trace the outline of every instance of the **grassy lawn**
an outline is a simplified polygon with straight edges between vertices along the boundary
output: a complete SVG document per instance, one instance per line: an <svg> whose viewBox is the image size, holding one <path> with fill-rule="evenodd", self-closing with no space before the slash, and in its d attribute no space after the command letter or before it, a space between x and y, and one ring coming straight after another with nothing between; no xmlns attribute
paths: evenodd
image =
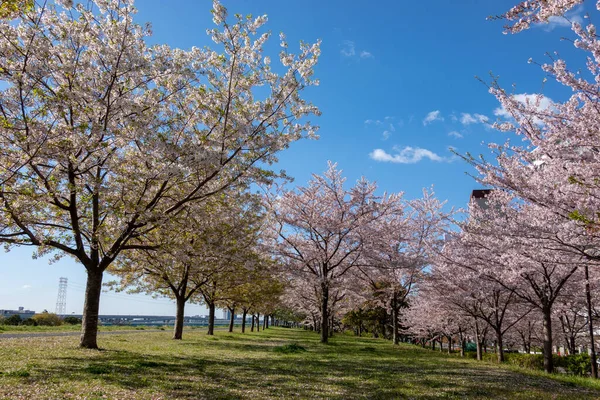
<svg viewBox="0 0 600 400"><path fill-rule="evenodd" d="M28 326L20 325L22 326L0 325L0 335L12 333L32 333L55 332L81 332L81 324L76 325L46 326ZM158 329L158 327L144 327L122 326L113 325L109 326L100 326L98 330L103 331L137 330L143 330Z"/></svg>
<svg viewBox="0 0 600 400"><path fill-rule="evenodd" d="M551 378L541 373L527 373L511 368L462 359L407 345L396 347L383 340L336 335L330 345L320 345L316 333L272 327L267 332L239 334L220 331L213 337L207 337L202 329L185 331L183 342L170 340L171 331L102 336L98 339L104 351L81 350L76 347L78 337L64 337L0 339L0 399L181 399L246 398L250 399L313 398L345 399L356 398L426 398L585 399L600 398L600 386L589 380L582 386L577 379L564 377ZM307 351L289 345L296 343Z"/></svg>

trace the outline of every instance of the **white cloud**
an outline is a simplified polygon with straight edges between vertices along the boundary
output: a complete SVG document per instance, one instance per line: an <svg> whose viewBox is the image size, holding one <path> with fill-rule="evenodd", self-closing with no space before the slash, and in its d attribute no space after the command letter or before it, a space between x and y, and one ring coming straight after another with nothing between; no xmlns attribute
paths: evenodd
<svg viewBox="0 0 600 400"><path fill-rule="evenodd" d="M379 120L376 120L368 119L364 121L365 125L369 125L373 124L376 125L380 125L383 123Z"/></svg>
<svg viewBox="0 0 600 400"><path fill-rule="evenodd" d="M545 22L534 25L534 26L543 28L547 32L551 31L557 28L570 28L574 22L581 24L583 24L583 17L584 9L581 5L573 10L567 13L563 16L552 16L548 18L548 22Z"/></svg>
<svg viewBox="0 0 600 400"><path fill-rule="evenodd" d="M382 149L374 149L369 155L371 159L381 162L387 162L403 164L413 164L425 159L437 162L450 161L444 157L442 157L429 150L421 148L415 148L408 146L401 149L394 147L395 154L388 153Z"/></svg>
<svg viewBox="0 0 600 400"><path fill-rule="evenodd" d="M453 137L458 139L463 138L463 135L460 133L456 131L452 131L448 133L448 136Z"/></svg>
<svg viewBox="0 0 600 400"><path fill-rule="evenodd" d="M24 286L23 284L22 289L29 289L33 286L27 284L25 285Z"/></svg>
<svg viewBox="0 0 600 400"><path fill-rule="evenodd" d="M468 125L478 123L486 123L490 120L487 116L480 114L461 113L461 115L460 122L464 125Z"/></svg>
<svg viewBox="0 0 600 400"><path fill-rule="evenodd" d="M552 110L554 106L554 102L549 98L545 96L536 94L525 94L521 94L513 95L512 98L521 104L530 106L535 108L536 112L543 112L548 110ZM513 116L508 112L504 106L500 106L494 110L494 115L507 119L513 119ZM538 118L534 118L534 123L542 126L542 121Z"/></svg>
<svg viewBox="0 0 600 400"><path fill-rule="evenodd" d="M425 126L435 121L444 121L444 119L441 115L441 112L438 110L433 111L429 112L423 121L423 125Z"/></svg>
<svg viewBox="0 0 600 400"><path fill-rule="evenodd" d="M342 47L340 51L341 55L347 58L361 59L365 59L374 58L373 54L367 50L361 49L362 50L357 49L355 42L350 40L346 40L342 42L341 48Z"/></svg>
<svg viewBox="0 0 600 400"><path fill-rule="evenodd" d="M382 135L383 136L383 140L387 140L391 135L393 133L387 130L385 130Z"/></svg>
<svg viewBox="0 0 600 400"><path fill-rule="evenodd" d="M342 45L343 46L341 50L340 51L343 56L347 57L351 57L356 55L355 45L353 41L345 40Z"/></svg>

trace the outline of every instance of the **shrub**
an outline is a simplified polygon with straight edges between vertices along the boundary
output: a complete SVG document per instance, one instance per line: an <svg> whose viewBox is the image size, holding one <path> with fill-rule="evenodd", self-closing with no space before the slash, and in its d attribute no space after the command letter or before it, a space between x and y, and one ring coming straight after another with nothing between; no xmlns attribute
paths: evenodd
<svg viewBox="0 0 600 400"><path fill-rule="evenodd" d="M591 373L591 360L588 354L583 353L560 357L554 356L554 362L555 366L564 368L568 373L581 376L584 376Z"/></svg>
<svg viewBox="0 0 600 400"><path fill-rule="evenodd" d="M505 356L505 362L524 368L534 370L543 370L543 354L530 354L510 353L506 353Z"/></svg>
<svg viewBox="0 0 600 400"><path fill-rule="evenodd" d="M34 319L30 318L29 318L22 321L22 325L31 326L37 326L37 323Z"/></svg>
<svg viewBox="0 0 600 400"><path fill-rule="evenodd" d="M59 316L53 313L52 313L45 312L40 314L36 314L31 318L40 326L58 326L62 325L63 321Z"/></svg>
<svg viewBox="0 0 600 400"><path fill-rule="evenodd" d="M294 343L290 344L276 347L274 349L275 352L286 353L297 353L306 351L306 348L297 344L298 343Z"/></svg>
<svg viewBox="0 0 600 400"><path fill-rule="evenodd" d="M78 325L82 323L82 320L79 318L72 316L68 316L63 319L63 321L64 323L70 325Z"/></svg>
<svg viewBox="0 0 600 400"><path fill-rule="evenodd" d="M20 325L22 321L22 317L21 319L20 315L14 314L16 315L11 315L11 316L5 319L5 324L8 325L17 326L15 325Z"/></svg>

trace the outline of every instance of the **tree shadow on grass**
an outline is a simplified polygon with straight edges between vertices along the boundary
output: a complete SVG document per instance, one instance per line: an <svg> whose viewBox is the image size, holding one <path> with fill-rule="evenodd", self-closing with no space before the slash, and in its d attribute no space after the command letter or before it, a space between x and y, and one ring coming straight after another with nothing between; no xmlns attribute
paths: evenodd
<svg viewBox="0 0 600 400"><path fill-rule="evenodd" d="M91 380L131 390L141 390L166 394L168 398L188 399L205 398L235 398L260 396L264 398L286 398L296 396L304 398L401 398L416 393L423 399L444 397L457 398L467 397L490 398L494 397L517 398L524 386L532 390L531 394L541 396L545 394L560 398L560 392L566 389L554 381L542 382L541 389L531 378L504 370L468 365L441 364L435 362L437 357L425 357L404 362L396 356L386 356L378 349L354 356L351 360L338 358L353 351L342 346L322 346L322 353L312 348L312 353L276 355L264 346L256 346L255 353L264 352L264 356L240 357L230 359L209 357L200 354L196 355L150 356L128 351L107 351L101 360L89 360L77 357L63 357L58 365L45 371L45 375L58 379L84 381ZM577 398L597 398L598 392L579 390L571 393ZM211 342L205 345L221 349L224 343ZM516 377L521 385L514 386Z"/></svg>
<svg viewBox="0 0 600 400"><path fill-rule="evenodd" d="M320 344L318 335L307 332L278 329L246 335L222 333L209 340L201 333L187 335L184 341L157 341L158 336L145 337L151 346L129 346L117 337L106 343L109 349L98 353L71 350L68 356L54 357L49 364L30 365L31 376L22 379L29 383L59 382L67 389L83 382L88 386L105 388L108 395L122 389L130 391L140 398L196 399L251 398L325 398L336 399L371 398L498 398L600 398L600 392L581 388L570 388L550 379L528 376L490 365L453 357L412 346L394 346L382 340L336 336L329 345ZM279 353L274 351L275 347L296 342L309 351L299 353Z"/></svg>

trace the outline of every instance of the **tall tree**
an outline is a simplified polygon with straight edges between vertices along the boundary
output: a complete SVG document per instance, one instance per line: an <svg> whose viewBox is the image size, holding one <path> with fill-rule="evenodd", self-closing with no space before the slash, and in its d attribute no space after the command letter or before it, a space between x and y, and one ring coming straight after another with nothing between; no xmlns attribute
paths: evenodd
<svg viewBox="0 0 600 400"><path fill-rule="evenodd" d="M344 189L345 180L334 164L330 163L328 169L323 176L314 175L307 187L299 187L294 191L288 191L277 197L270 197L269 202L271 206L273 226L273 251L289 269L289 273L299 275L313 284L317 291L317 298L320 304L321 324L321 342L327 343L329 335L331 294L347 273L360 264L363 250L364 234L371 231L367 228L378 220L396 212L401 212L400 195L385 195L379 198L375 194L376 186L363 179L350 189Z"/></svg>
<svg viewBox="0 0 600 400"><path fill-rule="evenodd" d="M267 16L228 18L226 9L216 1L213 7L214 22L218 27L208 32L222 53L207 48L173 49L165 45L149 46L145 43L151 29L135 24L133 0L112 1L96 0L87 2L58 1L20 14L15 23L0 22L0 78L5 84L0 91L0 241L8 245L36 246L38 256L53 252L58 257L69 255L78 260L88 273L80 346L97 349L98 314L103 274L124 251L148 248L145 235L180 213L188 204L208 199L239 180L264 179L274 174L263 169L276 160L275 153L301 137L314 136L314 127L304 118L319 111L299 95L305 87L319 83L311 77L320 52L318 44L301 44L299 55L290 54L282 34L281 68L272 68L263 48L271 34L259 33Z"/></svg>
<svg viewBox="0 0 600 400"><path fill-rule="evenodd" d="M185 304L189 301L198 301L197 293L208 290L214 281L229 279L229 284L236 284L236 277L244 274L244 265L254 260L253 248L257 245L257 234L262 214L259 199L249 194L230 190L201 203L196 204L180 213L177 218L151 233L156 243L156 248L135 250L125 253L117 262L111 272L121 278L115 285L118 289L169 297L176 301L176 319L173 339L182 339Z"/></svg>

